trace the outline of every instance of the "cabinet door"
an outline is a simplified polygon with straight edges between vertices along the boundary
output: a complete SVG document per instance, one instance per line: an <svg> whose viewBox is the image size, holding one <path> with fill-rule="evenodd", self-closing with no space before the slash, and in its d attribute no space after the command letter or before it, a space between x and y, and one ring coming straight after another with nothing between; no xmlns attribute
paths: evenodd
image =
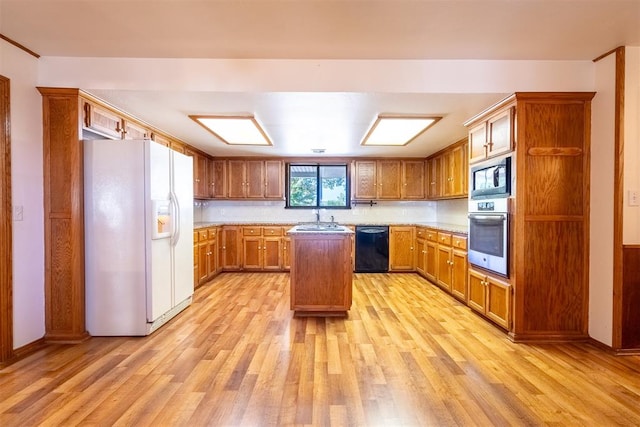
<svg viewBox="0 0 640 427"><path fill-rule="evenodd" d="M269 160L264 162L265 166L264 198L277 199L284 199L284 173L283 162L278 160Z"/></svg>
<svg viewBox="0 0 640 427"><path fill-rule="evenodd" d="M123 120L119 115L109 110L88 102L84 102L84 128L108 138L117 139L123 139Z"/></svg>
<svg viewBox="0 0 640 427"><path fill-rule="evenodd" d="M226 184L227 178L226 160L209 160L207 169L208 191L208 196L211 198L226 198L227 194L227 188Z"/></svg>
<svg viewBox="0 0 640 427"><path fill-rule="evenodd" d="M290 257L291 239L288 237L286 237L282 239L282 269L286 271L290 271Z"/></svg>
<svg viewBox="0 0 640 427"><path fill-rule="evenodd" d="M246 184L245 173L245 162L241 160L228 160L228 193L230 198L245 198L245 188Z"/></svg>
<svg viewBox="0 0 640 427"><path fill-rule="evenodd" d="M435 284L437 281L437 257L438 245L433 242L427 241L425 249L426 250L425 265L425 270L426 278Z"/></svg>
<svg viewBox="0 0 640 427"><path fill-rule="evenodd" d="M424 171L424 161L420 160L421 161L402 161L402 176L401 199L424 199L425 195L425 189L424 184L425 180Z"/></svg>
<svg viewBox="0 0 640 427"><path fill-rule="evenodd" d="M377 195L379 199L389 199L396 200L400 199L401 193L401 162L398 160L379 160L376 166L377 182Z"/></svg>
<svg viewBox="0 0 640 427"><path fill-rule="evenodd" d="M489 276L485 282L487 291L486 302L486 316L498 324L507 329L510 327L511 313L511 286L507 283L501 281Z"/></svg>
<svg viewBox="0 0 640 427"><path fill-rule="evenodd" d="M222 244L221 248L223 261L223 266L224 270L240 270L241 266L241 256L242 254L240 244L241 246L240 229L236 226L225 226L222 230Z"/></svg>
<svg viewBox="0 0 640 427"><path fill-rule="evenodd" d="M453 249L451 257L452 264L451 289L452 294L459 299L465 302L467 301L467 253L464 251Z"/></svg>
<svg viewBox="0 0 640 427"><path fill-rule="evenodd" d="M389 254L389 267L390 271L410 271L414 270L414 227L390 227Z"/></svg>
<svg viewBox="0 0 640 427"><path fill-rule="evenodd" d="M483 314L485 313L486 301L486 277L485 275L470 268L468 271L468 306L473 309Z"/></svg>
<svg viewBox="0 0 640 427"><path fill-rule="evenodd" d="M201 284L206 282L209 273L208 272L209 248L208 242L204 241L205 242L199 242L197 246L198 248L198 283Z"/></svg>
<svg viewBox="0 0 640 427"><path fill-rule="evenodd" d="M452 195L452 184L453 166L454 160L452 151L447 151L440 156L440 174L439 178L441 183L440 190L440 196L444 197L448 197Z"/></svg>
<svg viewBox="0 0 640 427"><path fill-rule="evenodd" d="M207 184L207 180L206 176L207 172L207 158L192 150L186 149L185 154L193 158L193 190L194 198L204 198L208 197Z"/></svg>
<svg viewBox="0 0 640 427"><path fill-rule="evenodd" d="M265 237L262 244L263 250L263 270L281 270L281 253L282 239L279 237Z"/></svg>
<svg viewBox="0 0 640 427"><path fill-rule="evenodd" d="M487 157L487 150L488 146L487 139L487 129L486 122L483 122L474 127L469 130L468 139L469 149L469 163L474 163L483 160Z"/></svg>
<svg viewBox="0 0 640 427"><path fill-rule="evenodd" d="M423 239L416 239L415 252L416 250L416 259L415 263L416 271L422 276L426 277L426 256L427 252L426 247L426 241Z"/></svg>
<svg viewBox="0 0 640 427"><path fill-rule="evenodd" d="M466 160L467 153L466 144L453 148L450 154L449 167L450 179L448 183L449 191L449 196L463 196L467 193L465 176L467 175L468 163Z"/></svg>
<svg viewBox="0 0 640 427"><path fill-rule="evenodd" d="M200 284L199 266L198 268L199 261L199 246L197 242L197 233L193 233L195 234L194 242L194 252L193 256L194 260L194 289L198 287Z"/></svg>
<svg viewBox="0 0 640 427"><path fill-rule="evenodd" d="M162 146L170 147L170 140L161 135L152 132L150 136L152 140L159 144L164 145Z"/></svg>
<svg viewBox="0 0 640 427"><path fill-rule="evenodd" d="M151 136L151 131L143 126L136 123L125 120L123 128L124 139L133 140L149 139Z"/></svg>
<svg viewBox="0 0 640 427"><path fill-rule="evenodd" d="M249 237L245 236L243 239L243 268L246 270L258 270L262 269L262 238L257 236L255 237Z"/></svg>
<svg viewBox="0 0 640 427"><path fill-rule="evenodd" d="M429 159L429 199L436 199L442 197L442 184L441 171L442 157L440 156Z"/></svg>
<svg viewBox="0 0 640 427"><path fill-rule="evenodd" d="M502 154L512 151L513 145L513 124L515 107L511 107L503 112L489 119L487 123L488 131L488 157L496 156Z"/></svg>
<svg viewBox="0 0 640 427"><path fill-rule="evenodd" d="M442 245L438 245L437 257L437 284L447 291L451 291L451 277L452 273L451 264L451 257L452 251L451 247Z"/></svg>
<svg viewBox="0 0 640 427"><path fill-rule="evenodd" d="M170 141L170 148L175 151L180 153L185 154L185 146L182 144L176 141Z"/></svg>
<svg viewBox="0 0 640 427"><path fill-rule="evenodd" d="M224 266L223 259L221 256L222 252L223 240L222 231L222 227L215 227L216 239L216 244L214 250L213 256L215 257L216 271L215 273L216 275L222 271Z"/></svg>
<svg viewBox="0 0 640 427"><path fill-rule="evenodd" d="M246 178L245 197L250 198L264 198L264 185L265 181L264 170L264 161L246 161Z"/></svg>
<svg viewBox="0 0 640 427"><path fill-rule="evenodd" d="M218 248L217 239L208 241L208 263L207 265L208 269L207 273L209 279L216 275L218 270L218 265L217 267L218 261L217 256Z"/></svg>
<svg viewBox="0 0 640 427"><path fill-rule="evenodd" d="M209 159L203 155L197 154L194 157L194 175L196 179L197 192L198 193L194 192L194 196L205 198L209 198L208 181L207 175L208 169L208 165Z"/></svg>
<svg viewBox="0 0 640 427"><path fill-rule="evenodd" d="M377 199L376 172L376 161L355 161L354 174L354 198L359 199Z"/></svg>

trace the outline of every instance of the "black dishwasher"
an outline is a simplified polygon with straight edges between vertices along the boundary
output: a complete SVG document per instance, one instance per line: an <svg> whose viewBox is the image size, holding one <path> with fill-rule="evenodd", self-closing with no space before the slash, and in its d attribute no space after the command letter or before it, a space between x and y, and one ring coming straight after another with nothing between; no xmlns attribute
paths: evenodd
<svg viewBox="0 0 640 427"><path fill-rule="evenodd" d="M362 226L356 226L355 257L355 272L387 272L389 260L389 226L360 225Z"/></svg>

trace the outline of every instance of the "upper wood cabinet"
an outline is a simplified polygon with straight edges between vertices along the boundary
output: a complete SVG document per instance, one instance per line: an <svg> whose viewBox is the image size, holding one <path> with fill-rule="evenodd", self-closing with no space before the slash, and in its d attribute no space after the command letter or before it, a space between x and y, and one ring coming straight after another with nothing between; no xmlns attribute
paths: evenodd
<svg viewBox="0 0 640 427"><path fill-rule="evenodd" d="M227 184L227 163L225 160L209 159L207 166L207 172L208 194L208 198L224 198L228 197Z"/></svg>
<svg viewBox="0 0 640 427"><path fill-rule="evenodd" d="M510 107L498 111L475 124L469 130L469 163L472 164L479 161L510 152L514 149L514 126L515 108Z"/></svg>
<svg viewBox="0 0 640 427"><path fill-rule="evenodd" d="M111 139L151 139L152 131L144 126L126 118L114 111L88 101L83 101L83 111L84 117L83 124L83 128L89 131Z"/></svg>
<svg viewBox="0 0 640 427"><path fill-rule="evenodd" d="M158 143L167 147L170 147L171 141L170 139L163 136L159 134L152 132L149 138L157 143Z"/></svg>
<svg viewBox="0 0 640 427"><path fill-rule="evenodd" d="M283 199L284 192L283 175L283 162L279 160L228 160L227 168L228 170L227 181L229 198L268 199Z"/></svg>
<svg viewBox="0 0 640 427"><path fill-rule="evenodd" d="M279 160L266 160L264 163L264 197L270 199L284 199L284 169L283 162Z"/></svg>
<svg viewBox="0 0 640 427"><path fill-rule="evenodd" d="M141 125L131 121L123 120L123 138L131 140L150 139L152 132L147 128Z"/></svg>
<svg viewBox="0 0 640 427"><path fill-rule="evenodd" d="M427 159L428 170L427 183L427 197L430 199L451 199L468 197L468 145L466 139L457 142L444 150L437 153Z"/></svg>
<svg viewBox="0 0 640 427"><path fill-rule="evenodd" d="M420 200L425 198L425 162L422 160L416 160L414 161L406 160L402 162L402 175L401 198L409 200L414 199Z"/></svg>
<svg viewBox="0 0 640 427"><path fill-rule="evenodd" d="M90 131L109 138L116 139L123 139L123 118L118 114L102 107L84 100L83 107L84 113L83 128Z"/></svg>
<svg viewBox="0 0 640 427"><path fill-rule="evenodd" d="M207 175L208 171L208 158L191 149L186 149L185 154L193 158L193 192L194 198L209 198L208 177Z"/></svg>
<svg viewBox="0 0 640 427"><path fill-rule="evenodd" d="M392 159L388 160L355 160L353 166L353 199L377 199L398 200L402 199L403 177L403 165L405 161ZM412 185L408 190L411 194L411 198L418 198L413 194L421 192ZM407 172L411 177L415 177L416 169L409 166ZM419 182L423 182L423 177Z"/></svg>
<svg viewBox="0 0 640 427"><path fill-rule="evenodd" d="M427 178L428 186L428 192L427 197L430 199L439 199L442 195L442 176L441 170L442 160L443 160L441 156L435 156L437 157L432 157L427 160L428 168L428 174Z"/></svg>

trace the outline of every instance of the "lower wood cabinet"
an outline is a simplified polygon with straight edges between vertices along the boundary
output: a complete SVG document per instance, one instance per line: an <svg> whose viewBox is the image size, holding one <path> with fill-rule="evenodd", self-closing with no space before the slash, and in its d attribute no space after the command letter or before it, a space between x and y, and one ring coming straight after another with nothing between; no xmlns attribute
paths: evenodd
<svg viewBox="0 0 640 427"><path fill-rule="evenodd" d="M415 251L414 247L415 241L414 240L415 227L411 226L391 226L389 230L389 271L414 271L415 267L414 268L415 260L414 262Z"/></svg>
<svg viewBox="0 0 640 427"><path fill-rule="evenodd" d="M197 229L194 233L194 287L198 287L210 280L221 271L218 254L219 250L219 243L218 236L220 231L220 227L207 227L209 228Z"/></svg>
<svg viewBox="0 0 640 427"><path fill-rule="evenodd" d="M219 257L223 271L239 271L241 267L242 250L241 245L241 227L237 226L223 226L220 234L219 253L220 257Z"/></svg>
<svg viewBox="0 0 640 427"><path fill-rule="evenodd" d="M282 242L283 228L280 226L271 226L267 227L243 227L243 270L273 270L277 271L282 269Z"/></svg>
<svg viewBox="0 0 640 427"><path fill-rule="evenodd" d="M291 251L291 241L290 237L283 237L282 240L282 269L285 271L289 271L291 267L290 261Z"/></svg>
<svg viewBox="0 0 640 427"><path fill-rule="evenodd" d="M469 286L468 299L468 306L506 329L510 329L511 319L511 285L508 283L497 278L490 276L483 272L470 267L468 270L468 282Z"/></svg>

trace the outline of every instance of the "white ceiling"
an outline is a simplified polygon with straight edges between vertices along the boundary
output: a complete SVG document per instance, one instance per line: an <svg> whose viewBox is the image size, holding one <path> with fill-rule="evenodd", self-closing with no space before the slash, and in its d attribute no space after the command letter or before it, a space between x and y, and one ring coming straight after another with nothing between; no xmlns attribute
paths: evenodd
<svg viewBox="0 0 640 427"><path fill-rule="evenodd" d="M0 0L0 33L45 57L217 58L222 59L392 60L469 59L506 60L565 60L588 61L620 45L640 46L640 0L370 0L214 0L204 1L168 0ZM363 92L346 88L340 91L226 92L186 92L169 87L162 90L140 90L103 86L82 88L209 153L217 155L310 155L309 149L333 142L338 148L327 152L336 155L378 155L425 156L465 135L462 122L508 93L458 94ZM273 149L255 148L230 149L187 118L185 112L200 114L225 112L254 111L275 143ZM445 117L423 136L403 149L375 149L369 152L358 145L376 114L383 112L440 114Z"/></svg>

